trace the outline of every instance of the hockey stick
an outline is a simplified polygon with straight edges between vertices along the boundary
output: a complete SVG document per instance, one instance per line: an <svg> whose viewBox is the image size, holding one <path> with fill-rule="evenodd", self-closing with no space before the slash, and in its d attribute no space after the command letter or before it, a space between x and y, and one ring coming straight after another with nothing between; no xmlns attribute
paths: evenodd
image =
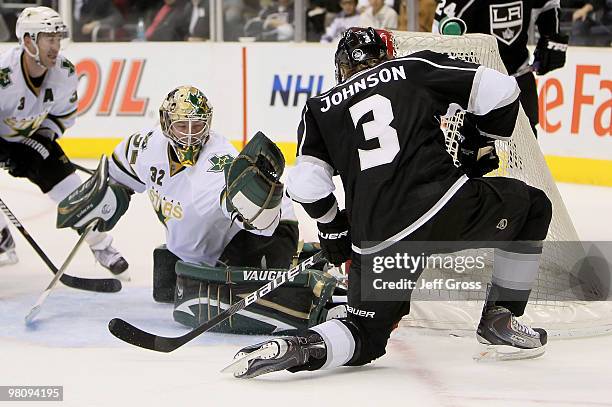
<svg viewBox="0 0 612 407"><path fill-rule="evenodd" d="M61 276L60 281L65 285L72 288L98 292L117 292L121 290L122 286L120 281L116 279L92 279L76 277L65 274ZM53 273L57 275L58 270L48 257L12 212L0 198L0 208L11 222L18 230Z"/></svg>
<svg viewBox="0 0 612 407"><path fill-rule="evenodd" d="M90 175L92 175L95 171L82 166L73 162L72 163L76 169L81 171Z"/></svg>
<svg viewBox="0 0 612 407"><path fill-rule="evenodd" d="M230 307L191 331L181 336L175 337L165 337L152 334L144 331L119 318L115 318L110 321L108 327L110 332L119 339L132 345L160 352L171 352L185 344L256 301L278 287L304 270L318 263L323 257L321 250L310 258L302 262L261 287Z"/></svg>
<svg viewBox="0 0 612 407"><path fill-rule="evenodd" d="M77 242L60 268L47 287L42 293L28 314L25 318L26 325L30 323L40 311L42 304L46 299L50 293L62 276L79 248L85 240L86 236L93 230L98 221L96 220L87 226L84 232L82 233Z"/></svg>

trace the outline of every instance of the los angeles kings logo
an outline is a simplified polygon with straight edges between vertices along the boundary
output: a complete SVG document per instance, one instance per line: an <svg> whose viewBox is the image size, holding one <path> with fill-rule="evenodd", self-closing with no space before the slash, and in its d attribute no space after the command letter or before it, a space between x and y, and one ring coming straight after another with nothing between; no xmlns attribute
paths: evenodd
<svg viewBox="0 0 612 407"><path fill-rule="evenodd" d="M523 4L521 0L509 3L501 4L490 4L490 26L491 34L495 36L496 38L507 45L511 45L521 33L523 20Z"/></svg>

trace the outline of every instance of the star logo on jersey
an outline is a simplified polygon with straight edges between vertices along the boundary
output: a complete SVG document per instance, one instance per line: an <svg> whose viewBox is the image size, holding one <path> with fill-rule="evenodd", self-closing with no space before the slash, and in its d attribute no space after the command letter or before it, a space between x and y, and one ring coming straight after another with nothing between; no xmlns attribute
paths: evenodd
<svg viewBox="0 0 612 407"><path fill-rule="evenodd" d="M493 4L489 6L490 16L490 33L494 36L501 42L507 45L511 45L518 37L522 31L523 15L523 1L515 1L502 4Z"/></svg>
<svg viewBox="0 0 612 407"><path fill-rule="evenodd" d="M167 224L171 219L182 220L184 216L183 209L180 202L176 202L167 199L154 189L149 189L148 194L154 210L161 223L167 228Z"/></svg>
<svg viewBox="0 0 612 407"><path fill-rule="evenodd" d="M222 156L216 155L208 159L212 165L207 171L210 172L223 172L225 167L233 162L234 157L228 154Z"/></svg>
<svg viewBox="0 0 612 407"><path fill-rule="evenodd" d="M12 70L8 67L0 69L0 87L5 88L6 88L12 84L12 83L10 76L11 72L12 74Z"/></svg>

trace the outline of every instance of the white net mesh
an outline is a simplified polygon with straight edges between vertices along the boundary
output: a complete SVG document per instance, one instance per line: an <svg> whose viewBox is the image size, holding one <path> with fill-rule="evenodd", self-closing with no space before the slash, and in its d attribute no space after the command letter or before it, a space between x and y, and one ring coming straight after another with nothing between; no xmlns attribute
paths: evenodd
<svg viewBox="0 0 612 407"><path fill-rule="evenodd" d="M531 296L531 303L524 318L551 330L553 334L577 334L577 329L584 334L612 330L612 305L608 303L594 303L577 300L575 287L576 281L570 275L572 268L583 253L578 245L554 244L563 241L577 242L579 238L533 133L527 117L521 107L512 139L508 142L496 141L496 146L500 160L500 167L493 175L517 178L546 192L553 205L553 217L542 256L539 275ZM485 298L485 291L443 290L415 293L411 315L403 322L410 325L436 328L473 329L479 319L481 305L473 305ZM445 53L464 60L477 63L507 73L499 55L496 41L492 36L481 34L471 34L460 36L443 36L427 33L392 32L396 56L402 56L425 49ZM457 164L458 130L462 125L464 112L459 112L443 121L447 148ZM484 288L490 280L493 265L488 264L485 272L456 274L451 277L459 281L481 281ZM447 270L427 269L423 275L429 280L449 276ZM470 251L472 255L483 254L488 250ZM486 259L493 259L492 251L488 251ZM419 299L437 300L418 302Z"/></svg>

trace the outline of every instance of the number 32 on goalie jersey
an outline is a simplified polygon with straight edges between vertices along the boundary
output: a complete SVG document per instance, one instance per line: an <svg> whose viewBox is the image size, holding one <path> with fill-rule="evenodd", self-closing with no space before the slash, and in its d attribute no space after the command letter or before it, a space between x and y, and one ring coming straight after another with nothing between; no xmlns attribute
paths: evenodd
<svg viewBox="0 0 612 407"><path fill-rule="evenodd" d="M390 125L394 118L391 101L387 98L379 94L375 94L353 105L349 109L355 128L358 128L358 124L361 118L371 111L373 115L373 120L362 124L363 132L366 140L371 140L378 139L380 147L368 150L358 149L361 171L385 164L391 163L400 151L400 146L397 131Z"/></svg>

